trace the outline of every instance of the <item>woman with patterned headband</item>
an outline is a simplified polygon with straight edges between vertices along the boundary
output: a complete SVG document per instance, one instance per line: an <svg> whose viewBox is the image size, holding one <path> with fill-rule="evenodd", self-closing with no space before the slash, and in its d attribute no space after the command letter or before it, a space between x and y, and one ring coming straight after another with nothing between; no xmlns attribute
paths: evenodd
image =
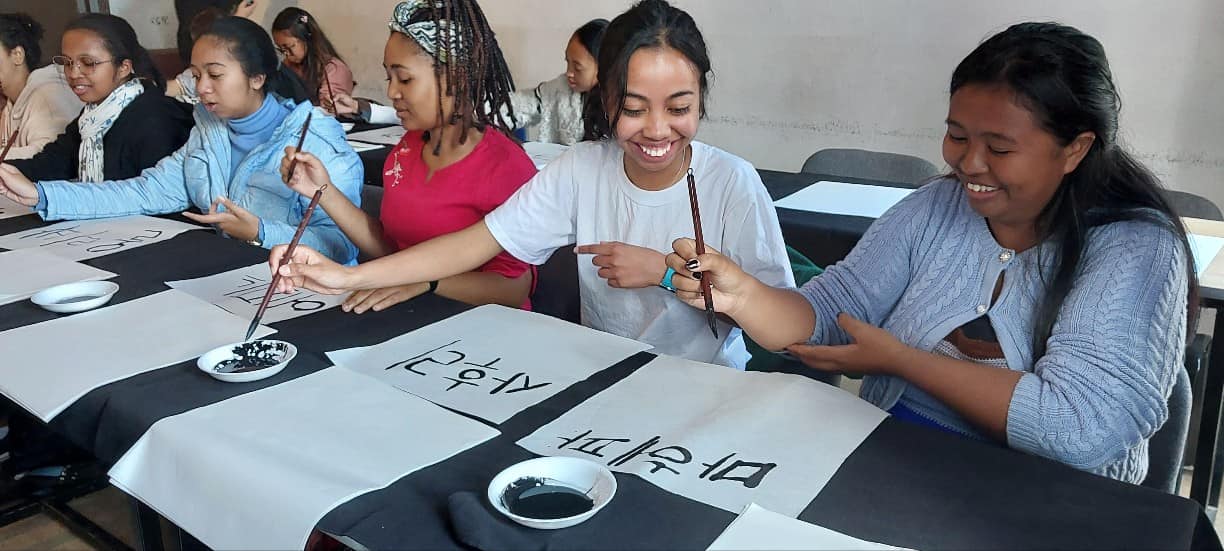
<svg viewBox="0 0 1224 551"><path fill-rule="evenodd" d="M384 164L384 195L379 218L371 217L340 194L324 195L320 205L368 258L381 257L480 221L535 174L535 168L523 149L509 135L509 123L500 115L514 86L494 35L475 0L417 1L401 2L393 12L383 63L388 79L387 94L406 133ZM381 310L429 291L472 304L496 303L527 308L534 275L531 266L502 251L469 270L435 281L363 290L353 293L342 307L347 311ZM330 174L312 154L297 153L299 163L289 187L307 197L330 182ZM290 148L281 167L286 177L293 153Z"/></svg>

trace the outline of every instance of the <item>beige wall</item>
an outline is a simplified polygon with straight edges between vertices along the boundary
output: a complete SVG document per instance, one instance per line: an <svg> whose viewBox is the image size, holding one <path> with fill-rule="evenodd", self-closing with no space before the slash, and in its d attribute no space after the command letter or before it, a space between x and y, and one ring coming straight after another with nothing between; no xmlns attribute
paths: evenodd
<svg viewBox="0 0 1224 551"><path fill-rule="evenodd" d="M699 138L727 149L765 168L797 170L810 152L827 147L859 147L915 154L942 165L939 146L946 109L946 82L956 63L987 35L1019 20L1057 20L1078 26L1106 44L1124 100L1123 127L1128 144L1174 188L1203 194L1224 206L1224 57L1224 3L1219 0L1026 0L701 0L675 0L696 17L710 47L715 73L709 120L702 126ZM629 0L483 0L482 5L496 31L519 87L529 86L561 73L564 43L574 28L592 17L611 17L631 4ZM381 53L393 0L262 0L265 25L285 5L299 5L316 15L354 69L361 94L382 98Z"/></svg>

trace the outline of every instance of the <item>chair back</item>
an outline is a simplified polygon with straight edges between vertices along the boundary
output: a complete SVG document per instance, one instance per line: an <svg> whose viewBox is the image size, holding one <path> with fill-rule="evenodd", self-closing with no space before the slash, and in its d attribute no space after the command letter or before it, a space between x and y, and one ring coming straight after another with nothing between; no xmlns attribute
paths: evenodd
<svg viewBox="0 0 1224 551"><path fill-rule="evenodd" d="M939 168L922 158L902 154L855 149L823 149L811 155L803 165L802 172L859 178L907 184L915 189L932 177L940 174Z"/></svg>

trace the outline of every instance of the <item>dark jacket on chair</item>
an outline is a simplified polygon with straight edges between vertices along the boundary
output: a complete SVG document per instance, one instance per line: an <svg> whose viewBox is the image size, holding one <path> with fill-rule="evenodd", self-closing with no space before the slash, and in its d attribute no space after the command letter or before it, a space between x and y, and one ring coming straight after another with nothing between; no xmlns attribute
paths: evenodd
<svg viewBox="0 0 1224 551"><path fill-rule="evenodd" d="M186 141L194 123L189 106L164 95L161 90L150 87L124 109L104 136L103 172L106 180L121 180L133 178L182 146ZM31 159L10 161L28 178L35 181L60 180L72 180L78 178L78 156L81 140L77 118L69 123L62 134Z"/></svg>

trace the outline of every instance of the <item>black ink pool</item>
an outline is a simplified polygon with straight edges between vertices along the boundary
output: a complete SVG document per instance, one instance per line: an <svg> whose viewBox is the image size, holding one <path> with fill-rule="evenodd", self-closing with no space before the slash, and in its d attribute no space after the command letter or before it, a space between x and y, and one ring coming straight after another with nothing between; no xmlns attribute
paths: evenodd
<svg viewBox="0 0 1224 551"><path fill-rule="evenodd" d="M249 341L234 347L232 351L235 357L221 362L214 366L214 371L222 373L231 373L245 371L252 371L271 367L279 363L284 356L287 346L281 342L259 341Z"/></svg>
<svg viewBox="0 0 1224 551"><path fill-rule="evenodd" d="M515 515L534 519L551 520L576 516L590 511L594 506L594 502L585 492L560 484L554 480L535 477L522 477L515 481L503 491L502 500L507 509Z"/></svg>

